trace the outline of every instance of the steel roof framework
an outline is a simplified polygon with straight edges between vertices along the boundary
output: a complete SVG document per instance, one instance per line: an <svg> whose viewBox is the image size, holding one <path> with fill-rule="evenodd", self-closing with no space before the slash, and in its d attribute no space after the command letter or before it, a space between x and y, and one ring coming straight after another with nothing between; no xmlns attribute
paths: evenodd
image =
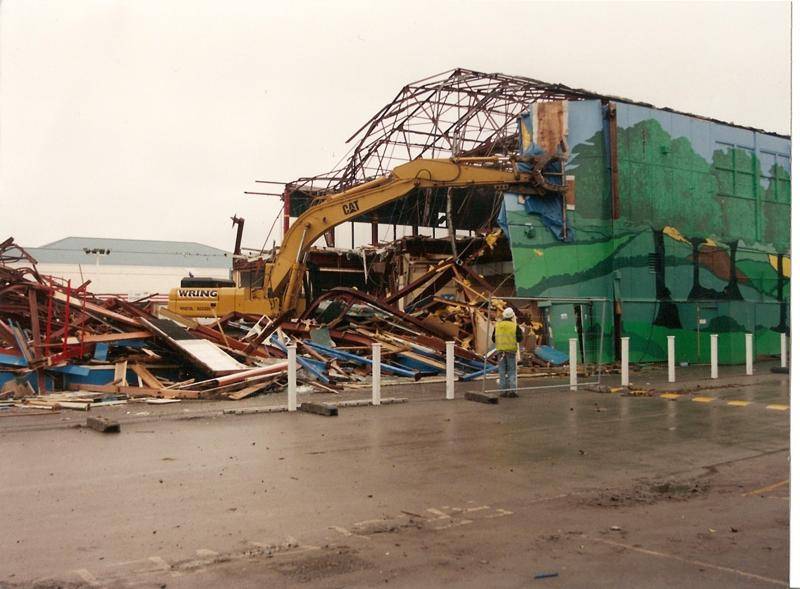
<svg viewBox="0 0 800 589"><path fill-rule="evenodd" d="M405 85L390 103L384 106L346 141L353 146L336 170L313 177L301 178L290 185L290 189L318 195L341 190L386 174L395 166L419 157L440 158L513 152L517 150L516 119L531 103L544 100L580 99L599 96L593 93L524 77L501 74L490 74L459 68Z"/></svg>
<svg viewBox="0 0 800 589"><path fill-rule="evenodd" d="M419 157L442 158L454 156L504 154L517 151L516 120L534 101L600 99L652 107L652 104L542 81L531 78L497 73L485 73L463 68L457 68L408 84L401 89L392 101L385 105L346 141L353 146L333 171L315 176L300 178L286 186L288 191L304 193L310 196L322 196L331 192L339 191L388 173L396 165ZM708 117L662 108L668 111L773 135L781 135Z"/></svg>

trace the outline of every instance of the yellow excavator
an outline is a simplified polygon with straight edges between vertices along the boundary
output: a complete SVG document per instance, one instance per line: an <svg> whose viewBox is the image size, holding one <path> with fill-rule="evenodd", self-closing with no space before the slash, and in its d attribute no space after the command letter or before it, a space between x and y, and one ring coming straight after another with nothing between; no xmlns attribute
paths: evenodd
<svg viewBox="0 0 800 589"><path fill-rule="evenodd" d="M531 158L479 157L440 159L417 159L394 168L389 174L339 193L329 195L300 215L285 233L281 246L272 260L265 263L263 284L254 287L228 286L217 284L206 286L190 286L172 289L169 294L168 310L186 317L221 317L232 312L262 315L272 318L302 312L299 297L306 268L305 264L307 252L313 243L326 232L338 225L361 216L383 205L403 197L415 189L460 188L474 186L495 186L498 191L514 187L513 191L540 194L549 191L563 191L564 187L551 184L542 174L543 167L555 157L548 154ZM520 171L520 167L530 171Z"/></svg>

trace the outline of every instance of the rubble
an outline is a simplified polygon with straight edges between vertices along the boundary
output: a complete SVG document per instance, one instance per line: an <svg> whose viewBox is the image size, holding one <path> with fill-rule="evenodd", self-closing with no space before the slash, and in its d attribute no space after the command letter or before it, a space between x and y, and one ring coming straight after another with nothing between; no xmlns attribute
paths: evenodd
<svg viewBox="0 0 800 589"><path fill-rule="evenodd" d="M297 346L298 381L314 392L336 394L346 387L368 382L372 368L371 344L381 343L381 374L405 381L444 375L446 341L455 341L455 370L459 380L472 380L497 369L491 358L491 321L507 304L491 295L498 288L453 256L427 261L422 270L416 260L405 259L406 267L416 267L413 277L391 294L380 296L352 288L336 287L323 292L294 320L235 313L204 322L171 313L152 297L132 302L116 297L93 296L88 283L78 285L37 272L36 261L9 238L0 246L0 400L11 401L2 407L87 410L93 407L143 400L238 399L283 390L287 380L287 345ZM528 311L516 309L528 343L522 347L523 366L551 365L536 357L538 324Z"/></svg>

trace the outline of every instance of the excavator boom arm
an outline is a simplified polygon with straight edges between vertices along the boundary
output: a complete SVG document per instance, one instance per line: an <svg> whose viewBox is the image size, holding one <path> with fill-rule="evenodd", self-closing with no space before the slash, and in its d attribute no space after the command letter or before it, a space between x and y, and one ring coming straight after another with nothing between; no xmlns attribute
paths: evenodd
<svg viewBox="0 0 800 589"><path fill-rule="evenodd" d="M486 165L502 163L500 158L467 158L447 160L418 159L395 168L389 176L383 177L331 196L302 213L286 232L280 249L268 270L265 283L268 296L278 296L281 300L281 311L289 310L295 306L305 266L305 255L313 243L327 231L340 224L358 217L388 203L403 197L416 188L465 187L483 185L508 185L532 183L531 175Z"/></svg>

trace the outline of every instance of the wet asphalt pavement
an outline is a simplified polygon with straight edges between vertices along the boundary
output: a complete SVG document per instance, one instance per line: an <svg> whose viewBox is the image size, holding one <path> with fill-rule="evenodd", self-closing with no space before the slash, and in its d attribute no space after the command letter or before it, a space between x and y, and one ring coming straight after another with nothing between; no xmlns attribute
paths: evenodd
<svg viewBox="0 0 800 589"><path fill-rule="evenodd" d="M240 587L287 586L318 587L428 586L497 587L786 587L788 576L789 380L759 364L756 377L743 377L741 368L722 368L720 381L705 381L702 367L678 375L685 392L670 394L659 369L631 374L635 386L650 389L642 396L559 389L525 390L520 399L502 399L499 405L443 400L443 383L384 388L384 395L409 399L406 403L379 407L342 408L338 417L282 413L222 414L231 407L256 409L282 403L278 394L237 403L185 403L159 407L134 404L92 411L121 420L122 433L108 436L75 425L85 422L85 414L69 412L45 416L6 417L0 420L0 523L0 587ZM347 392L342 398L367 398L369 388ZM548 384L542 379L526 379L524 385Z"/></svg>

